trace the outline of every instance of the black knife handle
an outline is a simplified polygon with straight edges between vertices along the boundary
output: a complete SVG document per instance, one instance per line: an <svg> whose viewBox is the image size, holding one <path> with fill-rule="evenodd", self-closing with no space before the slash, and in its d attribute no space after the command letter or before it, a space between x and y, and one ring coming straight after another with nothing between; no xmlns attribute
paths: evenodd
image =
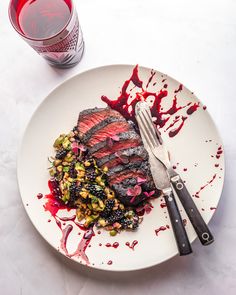
<svg viewBox="0 0 236 295"><path fill-rule="evenodd" d="M211 244L214 240L214 238L210 231L208 227L195 204L184 183L179 175L177 175L171 178L171 182L184 208L200 240L203 245L207 245Z"/></svg>
<svg viewBox="0 0 236 295"><path fill-rule="evenodd" d="M175 237L180 256L187 255L191 253L192 253L191 245L190 244L181 216L172 190L171 189L166 192L163 192L169 215L174 233Z"/></svg>

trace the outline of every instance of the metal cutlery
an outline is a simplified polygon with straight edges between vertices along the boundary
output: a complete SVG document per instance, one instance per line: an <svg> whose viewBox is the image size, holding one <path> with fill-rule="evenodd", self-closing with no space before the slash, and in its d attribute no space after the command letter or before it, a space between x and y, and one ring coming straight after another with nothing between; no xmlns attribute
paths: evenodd
<svg viewBox="0 0 236 295"><path fill-rule="evenodd" d="M187 255L193 252L184 226L182 220L175 198L173 192L167 172L165 167L162 162L156 159L155 155L152 152L152 138L149 133L143 122L142 114L142 110L136 107L136 119L138 123L140 131L144 146L147 151L149 155L149 159L150 167L154 182L156 187L163 192L164 197L167 207L175 237L176 242L180 255Z"/></svg>
<svg viewBox="0 0 236 295"><path fill-rule="evenodd" d="M164 166L170 182L179 198L200 240L203 245L207 245L211 244L214 240L213 236L210 231L207 225L203 219L192 198L179 174L174 171L171 164L169 157L169 153L164 144L160 134L158 130L154 126L149 106L146 102L138 102L136 106L137 121L140 122L142 131L146 134L145 138L148 138L150 148L153 154Z"/></svg>

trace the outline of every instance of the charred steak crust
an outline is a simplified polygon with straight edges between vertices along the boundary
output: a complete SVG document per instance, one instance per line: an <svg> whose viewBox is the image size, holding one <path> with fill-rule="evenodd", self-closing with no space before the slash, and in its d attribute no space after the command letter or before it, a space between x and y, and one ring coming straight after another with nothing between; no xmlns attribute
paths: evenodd
<svg viewBox="0 0 236 295"><path fill-rule="evenodd" d="M91 115L91 114L103 111L107 110L105 109L107 108L102 108L94 107L96 108L87 109L80 112L78 122L79 124L79 122L82 118L84 116Z"/></svg>
<svg viewBox="0 0 236 295"><path fill-rule="evenodd" d="M124 164L120 165L118 165L112 168L108 171L107 176L110 177L115 178L117 173L122 172L125 170L129 170L133 172L137 171L141 171L145 174L144 175L150 171L149 164L147 161L136 161L138 162Z"/></svg>
<svg viewBox="0 0 236 295"><path fill-rule="evenodd" d="M106 163L111 161L119 156L120 157L124 156L129 158L133 156L138 156L144 160L146 160L148 159L148 155L144 147L142 146L137 146L139 147L130 148L119 151L109 155L97 160L97 164L100 166L102 166L106 164Z"/></svg>
<svg viewBox="0 0 236 295"><path fill-rule="evenodd" d="M140 136L133 130L129 130L131 131L123 132L116 135L119 137L119 141L131 140L135 140L136 139L141 141ZM105 140L106 141L102 141L94 145L94 146L90 148L89 153L92 154L107 146L107 141Z"/></svg>
<svg viewBox="0 0 236 295"><path fill-rule="evenodd" d="M122 117L112 117L112 116L105 119L96 125L94 126L82 136L81 140L86 144L93 135L94 133L98 132L98 131L106 126L111 123L117 122L117 123L121 122L125 122L125 119Z"/></svg>

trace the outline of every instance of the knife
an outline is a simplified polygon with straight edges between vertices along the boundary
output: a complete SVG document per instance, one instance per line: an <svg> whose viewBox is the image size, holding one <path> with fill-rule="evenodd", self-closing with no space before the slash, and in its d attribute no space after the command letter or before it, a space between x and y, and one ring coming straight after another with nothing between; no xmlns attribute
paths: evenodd
<svg viewBox="0 0 236 295"><path fill-rule="evenodd" d="M165 167L162 162L156 159L150 147L151 145L147 130L145 128L141 118L142 109L136 106L136 118L145 149L146 149L149 155L150 170L152 174L153 180L157 189L162 191L167 207L172 226L175 238L179 253L181 256L190 254L192 251L190 243L178 208L173 192L167 172Z"/></svg>
<svg viewBox="0 0 236 295"><path fill-rule="evenodd" d="M137 109L142 109L140 113L140 119L145 127L144 126L145 130L150 132L152 140L153 142L157 137L156 146L153 145L151 150L154 155L164 166L168 175L170 181L184 208L200 240L203 245L207 245L211 244L214 240L214 238L195 204L184 183L179 174L174 171L170 162L169 154L164 144L160 134L158 130L154 126L152 119L150 108L146 102L138 102L136 106Z"/></svg>

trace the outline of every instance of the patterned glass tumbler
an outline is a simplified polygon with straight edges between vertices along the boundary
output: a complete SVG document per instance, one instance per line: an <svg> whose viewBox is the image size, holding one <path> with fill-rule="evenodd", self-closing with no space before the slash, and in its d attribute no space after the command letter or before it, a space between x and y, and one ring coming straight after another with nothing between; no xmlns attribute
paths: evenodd
<svg viewBox="0 0 236 295"><path fill-rule="evenodd" d="M71 0L11 0L9 7L9 17L12 24L15 29L27 43L43 57L45 58L50 65L60 68L69 68L74 66L81 60L84 49L84 44L83 37L76 10Z"/></svg>

